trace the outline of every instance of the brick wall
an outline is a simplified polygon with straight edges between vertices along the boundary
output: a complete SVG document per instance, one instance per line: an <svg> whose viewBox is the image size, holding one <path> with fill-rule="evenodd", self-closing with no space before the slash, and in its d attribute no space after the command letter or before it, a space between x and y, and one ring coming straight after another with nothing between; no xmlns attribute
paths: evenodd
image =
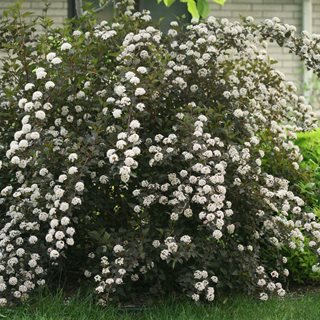
<svg viewBox="0 0 320 320"><path fill-rule="evenodd" d="M318 33L320 33L320 0L314 0L313 5L313 32Z"/></svg>
<svg viewBox="0 0 320 320"><path fill-rule="evenodd" d="M238 20L242 16L253 16L257 22L259 21L276 16L280 18L284 22L290 24L295 25L298 31L301 31L302 25L302 0L240 0L228 0L223 7L213 3L211 5L211 11L214 16L227 18L231 20ZM270 55L278 61L277 67L286 75L287 80L302 81L302 67L298 58L288 53L288 51L270 43L269 49ZM319 14L320 12L320 0L313 0L319 2ZM319 18L314 18L319 23ZM320 24L318 28L320 29Z"/></svg>
<svg viewBox="0 0 320 320"><path fill-rule="evenodd" d="M63 22L64 18L66 18L68 14L68 1L66 0L49 0L50 6L48 13L48 17L49 16L53 19L55 24L60 26ZM37 15L41 14L44 6L42 0L25 0L23 4L22 5L23 10L30 11L34 12L36 16ZM14 3L14 1L4 0L0 0L0 16L2 12L2 11Z"/></svg>

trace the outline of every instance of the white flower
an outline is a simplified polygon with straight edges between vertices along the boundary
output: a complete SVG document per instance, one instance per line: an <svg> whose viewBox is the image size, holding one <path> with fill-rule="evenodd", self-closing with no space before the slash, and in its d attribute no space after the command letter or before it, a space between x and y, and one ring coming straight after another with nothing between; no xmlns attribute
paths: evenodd
<svg viewBox="0 0 320 320"><path fill-rule="evenodd" d="M57 259L60 255L58 251L56 250L51 250L50 254L50 258L53 259Z"/></svg>
<svg viewBox="0 0 320 320"><path fill-rule="evenodd" d="M70 218L69 218L65 216L66 217L62 217L61 220L61 225L65 225L64 226L69 224L70 222Z"/></svg>
<svg viewBox="0 0 320 320"><path fill-rule="evenodd" d="M152 243L152 244L154 248L158 248L160 245L160 241L158 240L154 240Z"/></svg>
<svg viewBox="0 0 320 320"><path fill-rule="evenodd" d="M215 230L212 235L213 235L213 237L217 240L219 240L222 236L223 235L221 231L219 230Z"/></svg>
<svg viewBox="0 0 320 320"><path fill-rule="evenodd" d="M63 202L59 205L61 206L59 207L61 211L65 212L66 211L69 209L69 204L65 202Z"/></svg>
<svg viewBox="0 0 320 320"><path fill-rule="evenodd" d="M260 298L259 296L260 300L265 301L269 300L268 299L268 294L264 293L260 293Z"/></svg>
<svg viewBox="0 0 320 320"><path fill-rule="evenodd" d="M71 49L72 47L72 45L68 43L64 43L62 44L60 49L62 50L60 51L66 51Z"/></svg>
<svg viewBox="0 0 320 320"><path fill-rule="evenodd" d="M208 120L208 118L202 114L198 117L199 121L203 122L207 122Z"/></svg>
<svg viewBox="0 0 320 320"><path fill-rule="evenodd" d="M32 96L32 100L40 100L42 98L43 94L39 91L35 91Z"/></svg>
<svg viewBox="0 0 320 320"><path fill-rule="evenodd" d="M72 162L73 162L78 159L78 155L76 153L72 153L68 156L68 160Z"/></svg>
<svg viewBox="0 0 320 320"><path fill-rule="evenodd" d="M27 99L23 98L21 98L18 103L19 108L22 108L20 109L24 108L25 104L27 101Z"/></svg>
<svg viewBox="0 0 320 320"><path fill-rule="evenodd" d="M92 274L90 271L86 270L84 271L84 275L86 278L90 278Z"/></svg>
<svg viewBox="0 0 320 320"><path fill-rule="evenodd" d="M55 87L55 86L54 82L50 81L47 81L45 85L45 88L48 90Z"/></svg>
<svg viewBox="0 0 320 320"><path fill-rule="evenodd" d="M107 184L108 180L108 177L106 175L102 175L101 177L100 175L99 182L103 184Z"/></svg>
<svg viewBox="0 0 320 320"><path fill-rule="evenodd" d="M35 112L35 117L40 120L44 120L46 117L46 115L44 111L40 110Z"/></svg>
<svg viewBox="0 0 320 320"><path fill-rule="evenodd" d="M79 192L82 192L84 189L84 183L82 182L77 182L75 186L75 190Z"/></svg>
<svg viewBox="0 0 320 320"><path fill-rule="evenodd" d="M199 301L200 297L199 294L192 294L192 296L191 296L194 301Z"/></svg>
<svg viewBox="0 0 320 320"><path fill-rule="evenodd" d="M165 249L161 251L160 258L163 260L169 259L167 258L170 256L170 252L167 250Z"/></svg>
<svg viewBox="0 0 320 320"><path fill-rule="evenodd" d="M62 60L58 57L56 57L52 59L51 62L52 64L56 65L62 63Z"/></svg>
<svg viewBox="0 0 320 320"><path fill-rule="evenodd" d="M65 245L64 241L59 240L59 241L56 242L56 248L60 249L61 251L63 249Z"/></svg>
<svg viewBox="0 0 320 320"><path fill-rule="evenodd" d="M67 181L67 175L63 174L59 176L58 179L59 183L63 183L66 179Z"/></svg>
<svg viewBox="0 0 320 320"><path fill-rule="evenodd" d="M75 30L74 32L73 30L73 34L72 32L73 36L77 36L77 37L82 35L83 33L83 32L79 30Z"/></svg>
<svg viewBox="0 0 320 320"><path fill-rule="evenodd" d="M11 158L11 162L12 164L16 164L16 165L20 164L20 158L17 156L15 156Z"/></svg>
<svg viewBox="0 0 320 320"><path fill-rule="evenodd" d="M206 286L205 286L204 282L198 282L193 286L199 291L203 291L204 290Z"/></svg>
<svg viewBox="0 0 320 320"><path fill-rule="evenodd" d="M145 109L145 105L142 103L138 103L136 106L136 107L139 111L143 111Z"/></svg>
<svg viewBox="0 0 320 320"><path fill-rule="evenodd" d="M137 70L139 73L143 74L147 73L147 69L144 67L138 67Z"/></svg>
<svg viewBox="0 0 320 320"><path fill-rule="evenodd" d="M140 79L137 77L133 77L130 79L130 83L133 83L131 84L136 85L140 83Z"/></svg>
<svg viewBox="0 0 320 320"><path fill-rule="evenodd" d="M32 87L33 89L35 85L31 83L27 83L24 88L25 91L28 91L32 89ZM25 101L26 103L26 100Z"/></svg>
<svg viewBox="0 0 320 320"><path fill-rule="evenodd" d="M118 158L117 154L112 154L111 156L110 154L109 161L111 164L112 164L118 161L119 160L119 156Z"/></svg>
<svg viewBox="0 0 320 320"><path fill-rule="evenodd" d="M72 175L78 172L78 168L74 166L73 166L68 169L68 174Z"/></svg>
<svg viewBox="0 0 320 320"><path fill-rule="evenodd" d="M193 216L193 212L191 208L188 208L184 210L184 216L188 218L189 218Z"/></svg>
<svg viewBox="0 0 320 320"><path fill-rule="evenodd" d="M55 234L55 238L58 240L60 240L64 238L65 236L64 232L62 231L57 231Z"/></svg>
<svg viewBox="0 0 320 320"><path fill-rule="evenodd" d="M124 249L122 245L120 245L118 244L114 246L113 250L115 253L119 253L124 251Z"/></svg>
<svg viewBox="0 0 320 320"><path fill-rule="evenodd" d="M15 286L18 282L17 278L15 277L10 277L8 282L9 282L10 285Z"/></svg>
<svg viewBox="0 0 320 320"><path fill-rule="evenodd" d="M135 96L141 96L145 94L146 92L144 88L137 88L135 91Z"/></svg>
<svg viewBox="0 0 320 320"><path fill-rule="evenodd" d="M42 79L46 77L47 73L44 68L40 67L35 70L37 80L38 79Z"/></svg>
<svg viewBox="0 0 320 320"><path fill-rule="evenodd" d="M182 120L184 118L184 114L182 113L177 113L176 116L179 120Z"/></svg>
<svg viewBox="0 0 320 320"><path fill-rule="evenodd" d="M73 204L71 205L77 206L75 205L80 205L82 202L80 198L78 197L73 197L71 203Z"/></svg>
<svg viewBox="0 0 320 320"><path fill-rule="evenodd" d="M261 287L265 286L266 284L266 280L264 279L259 279L257 283L258 286Z"/></svg>
<svg viewBox="0 0 320 320"><path fill-rule="evenodd" d="M127 157L124 162L126 166L130 166L129 167L133 166L133 165L135 162L133 158L131 157Z"/></svg>
<svg viewBox="0 0 320 320"><path fill-rule="evenodd" d="M129 123L131 124L129 125L131 129L135 129L140 128L140 122L137 120L133 120Z"/></svg>
<svg viewBox="0 0 320 320"><path fill-rule="evenodd" d="M114 283L114 279L110 278L107 278L109 279L105 279L107 280L105 281L107 285L110 285Z"/></svg>
<svg viewBox="0 0 320 320"><path fill-rule="evenodd" d="M42 176L46 176L48 174L48 170L46 168L42 168L39 172L40 175Z"/></svg>
<svg viewBox="0 0 320 320"><path fill-rule="evenodd" d="M5 298L0 298L0 307L3 307L7 305L7 299Z"/></svg>
<svg viewBox="0 0 320 320"><path fill-rule="evenodd" d="M233 114L234 114L235 117L239 118L243 116L243 111L240 109L236 109Z"/></svg>
<svg viewBox="0 0 320 320"><path fill-rule="evenodd" d="M185 244L190 244L191 242L191 237L189 235L185 235L181 237L180 240L182 242L187 243Z"/></svg>
<svg viewBox="0 0 320 320"><path fill-rule="evenodd" d="M49 62L54 58L56 57L56 53L52 52L51 52L47 54L46 57L47 61Z"/></svg>
<svg viewBox="0 0 320 320"><path fill-rule="evenodd" d="M169 252L173 253L177 252L178 249L178 245L174 242L172 242L168 244L168 248Z"/></svg>
<svg viewBox="0 0 320 320"><path fill-rule="evenodd" d="M45 238L46 242L51 243L53 240L53 235L51 234L47 234Z"/></svg>
<svg viewBox="0 0 320 320"><path fill-rule="evenodd" d="M114 92L119 96L123 96L126 90L126 89L123 85L119 85L114 88Z"/></svg>
<svg viewBox="0 0 320 320"><path fill-rule="evenodd" d="M134 73L130 71L128 72L126 72L125 77L128 81L129 80L135 76L135 73Z"/></svg>
<svg viewBox="0 0 320 320"><path fill-rule="evenodd" d="M34 103L32 102L27 102L26 104L25 102L24 109L26 112L30 112L34 107Z"/></svg>
<svg viewBox="0 0 320 320"><path fill-rule="evenodd" d="M66 231L67 234L71 236L73 236L75 233L75 229L72 227L68 227Z"/></svg>
<svg viewBox="0 0 320 320"><path fill-rule="evenodd" d="M285 296L286 292L285 290L281 288L281 290L280 288L277 292L280 297L281 297Z"/></svg>
<svg viewBox="0 0 320 320"><path fill-rule="evenodd" d="M40 134L37 132L33 132L30 134L30 138L33 140L38 140L40 138Z"/></svg>
<svg viewBox="0 0 320 320"><path fill-rule="evenodd" d="M122 111L119 109L114 109L112 113L114 118L120 118L122 114Z"/></svg>
<svg viewBox="0 0 320 320"><path fill-rule="evenodd" d="M59 224L59 220L57 219L52 219L50 222L50 226L52 229L56 228Z"/></svg>

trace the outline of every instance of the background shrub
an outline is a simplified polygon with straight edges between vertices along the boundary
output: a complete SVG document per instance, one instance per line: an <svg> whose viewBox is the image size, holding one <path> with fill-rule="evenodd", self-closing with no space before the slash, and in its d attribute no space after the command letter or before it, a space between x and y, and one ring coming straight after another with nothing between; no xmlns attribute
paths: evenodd
<svg viewBox="0 0 320 320"><path fill-rule="evenodd" d="M303 159L301 166L302 170L300 175L296 176L295 181L297 191L302 195L310 209L314 212L317 217L320 217L319 204L319 194L320 188L319 181L320 148L319 150L320 134L319 129L308 132L303 132L298 134L298 139L294 142L299 146ZM317 255L310 249L308 244L311 239L306 239L304 246L296 250L289 250L286 254L288 257L288 267L291 271L290 278L293 282L315 284L320 280L319 268L312 266L316 265Z"/></svg>

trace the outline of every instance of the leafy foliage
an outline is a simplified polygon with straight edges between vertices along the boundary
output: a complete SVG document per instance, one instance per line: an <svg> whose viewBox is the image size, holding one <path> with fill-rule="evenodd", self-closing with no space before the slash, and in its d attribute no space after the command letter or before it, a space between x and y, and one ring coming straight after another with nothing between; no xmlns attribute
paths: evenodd
<svg viewBox="0 0 320 320"><path fill-rule="evenodd" d="M199 18L205 18L209 15L210 11L209 6L209 0L180 0L180 2L185 3L186 3L188 11L192 16L193 19L199 20ZM159 3L163 2L167 7L170 7L174 2L175 4L176 0L157 0L158 4ZM225 1L226 0L211 0L214 2L219 4L220 5L224 5Z"/></svg>

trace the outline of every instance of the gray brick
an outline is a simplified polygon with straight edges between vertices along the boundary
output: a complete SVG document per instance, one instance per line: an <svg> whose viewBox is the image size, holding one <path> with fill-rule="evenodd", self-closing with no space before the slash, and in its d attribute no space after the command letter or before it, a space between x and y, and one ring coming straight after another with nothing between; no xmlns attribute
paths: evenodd
<svg viewBox="0 0 320 320"><path fill-rule="evenodd" d="M245 11L252 10L252 5L250 4L245 4L247 3L243 4L239 3L240 4L235 4L232 6L230 6L229 10L234 11Z"/></svg>
<svg viewBox="0 0 320 320"><path fill-rule="evenodd" d="M49 16L56 17L66 17L66 10L64 9L49 9L48 14Z"/></svg>
<svg viewBox="0 0 320 320"><path fill-rule="evenodd" d="M302 9L302 5L297 5L291 4L293 5L285 4L283 6L283 10L286 12L291 11L289 12L296 11L297 11L301 13Z"/></svg>
<svg viewBox="0 0 320 320"><path fill-rule="evenodd" d="M67 16L68 10L68 1L66 0L50 0L51 5L49 10L48 12L48 16L52 17L56 25L61 25L63 21ZM42 14L42 10L44 7L42 0L24 0L26 1L22 3L22 10L25 11L29 11L33 12L34 15L40 15ZM12 5L12 2L0 0L0 12L1 12L6 8L8 8L8 6Z"/></svg>
<svg viewBox="0 0 320 320"><path fill-rule="evenodd" d="M288 18L288 13L283 11L272 11L268 10L270 11L264 11L263 13L263 17L270 18L277 17L283 19Z"/></svg>
<svg viewBox="0 0 320 320"><path fill-rule="evenodd" d="M279 4L271 4L273 5L262 3L264 4L254 4L253 6L253 10L256 11L261 11L265 12L266 11L270 11L281 12L283 9L283 5L278 3Z"/></svg>
<svg viewBox="0 0 320 320"><path fill-rule="evenodd" d="M242 17L253 16L252 11L244 11L242 12L232 12L232 18L236 18L236 20L240 19ZM261 17L263 15L256 14L255 13L254 18L256 18L256 19Z"/></svg>

